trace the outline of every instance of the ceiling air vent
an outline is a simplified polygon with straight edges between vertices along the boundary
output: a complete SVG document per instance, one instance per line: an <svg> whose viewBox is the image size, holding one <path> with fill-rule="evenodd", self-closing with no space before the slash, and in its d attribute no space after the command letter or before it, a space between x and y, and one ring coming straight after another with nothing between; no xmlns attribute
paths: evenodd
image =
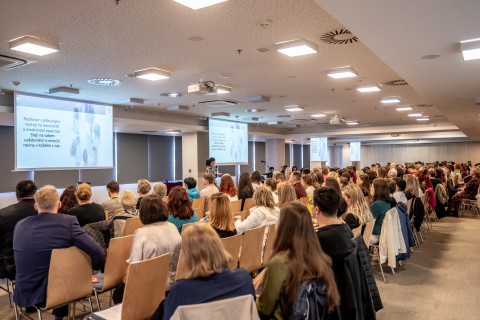
<svg viewBox="0 0 480 320"><path fill-rule="evenodd" d="M349 44L358 42L358 38L351 33L348 29L344 29L343 28L328 32L320 36L320 40L325 43L332 44Z"/></svg>
<svg viewBox="0 0 480 320"><path fill-rule="evenodd" d="M11 55L3 54L0 53L0 70L9 70L23 66L29 64L36 62L35 60L31 60L24 58Z"/></svg>
<svg viewBox="0 0 480 320"><path fill-rule="evenodd" d="M404 86L409 84L403 79L396 79L398 80L393 80L385 82L384 84L390 86Z"/></svg>
<svg viewBox="0 0 480 320"><path fill-rule="evenodd" d="M234 101L228 100L211 100L207 101L202 101L197 104L200 104L205 105L209 107L216 108L225 107L229 107L234 106L238 104L239 103Z"/></svg>

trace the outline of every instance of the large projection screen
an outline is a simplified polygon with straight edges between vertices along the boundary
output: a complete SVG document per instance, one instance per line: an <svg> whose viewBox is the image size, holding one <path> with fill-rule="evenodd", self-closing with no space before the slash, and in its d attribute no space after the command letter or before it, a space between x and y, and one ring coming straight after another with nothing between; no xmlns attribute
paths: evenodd
<svg viewBox="0 0 480 320"><path fill-rule="evenodd" d="M215 157L217 164L224 165L244 165L248 164L248 124L244 123L225 121L213 119L209 119L209 151L210 157Z"/></svg>
<svg viewBox="0 0 480 320"><path fill-rule="evenodd" d="M113 168L113 125L112 106L85 102L57 99L46 97L16 93L15 98L15 170L89 169Z"/></svg>
<svg viewBox="0 0 480 320"><path fill-rule="evenodd" d="M329 161L328 146L327 142L327 137L318 137L316 138L311 138L310 141L310 161L314 161L318 162L323 161Z"/></svg>
<svg viewBox="0 0 480 320"><path fill-rule="evenodd" d="M361 142L351 142L350 145L350 157L352 162L355 161L361 161Z"/></svg>

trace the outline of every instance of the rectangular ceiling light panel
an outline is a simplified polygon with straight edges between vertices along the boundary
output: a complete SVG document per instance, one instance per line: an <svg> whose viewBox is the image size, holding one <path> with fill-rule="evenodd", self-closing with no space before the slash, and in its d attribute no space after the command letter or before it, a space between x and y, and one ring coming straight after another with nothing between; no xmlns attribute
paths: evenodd
<svg viewBox="0 0 480 320"><path fill-rule="evenodd" d="M359 72L351 67L342 67L340 68L332 69L327 71L327 75L332 78L337 79L356 77L357 77Z"/></svg>
<svg viewBox="0 0 480 320"><path fill-rule="evenodd" d="M135 72L135 77L147 80L154 81L171 78L171 76L170 72L156 68L146 68L148 69L144 69L136 71Z"/></svg>
<svg viewBox="0 0 480 320"><path fill-rule="evenodd" d="M379 86L380 85L375 84L373 85L366 85L357 87L356 90L363 93L374 92L382 91L381 90Z"/></svg>
<svg viewBox="0 0 480 320"><path fill-rule="evenodd" d="M225 2L229 0L172 0L178 3L188 7L194 10L202 9L203 8Z"/></svg>
<svg viewBox="0 0 480 320"><path fill-rule="evenodd" d="M465 61L471 60L480 59L480 38L477 39L467 40L460 43L462 53Z"/></svg>
<svg viewBox="0 0 480 320"><path fill-rule="evenodd" d="M27 35L13 40L9 42L9 49L35 55L39 56L43 56L51 53L59 51L59 44L52 43L32 36Z"/></svg>
<svg viewBox="0 0 480 320"><path fill-rule="evenodd" d="M312 42L305 39L298 39L296 40L288 41L276 43L277 51L278 51L290 57L294 57L304 55L313 54L318 52L318 45Z"/></svg>

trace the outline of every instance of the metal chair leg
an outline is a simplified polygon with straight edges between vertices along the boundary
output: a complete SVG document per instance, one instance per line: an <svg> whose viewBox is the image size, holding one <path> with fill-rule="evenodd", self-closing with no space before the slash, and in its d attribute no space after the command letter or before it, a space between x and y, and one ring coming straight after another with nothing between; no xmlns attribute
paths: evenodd
<svg viewBox="0 0 480 320"><path fill-rule="evenodd" d="M101 309L101 307L99 299L98 293L95 289L94 291L93 289L97 305L99 312Z"/></svg>
<svg viewBox="0 0 480 320"><path fill-rule="evenodd" d="M89 301L90 311L91 315L94 311L93 310L93 306L91 296L89 296L88 299Z"/></svg>

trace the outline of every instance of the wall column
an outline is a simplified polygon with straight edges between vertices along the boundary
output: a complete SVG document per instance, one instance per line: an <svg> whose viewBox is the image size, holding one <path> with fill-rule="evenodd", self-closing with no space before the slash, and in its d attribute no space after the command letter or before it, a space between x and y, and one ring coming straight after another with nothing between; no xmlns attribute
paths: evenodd
<svg viewBox="0 0 480 320"><path fill-rule="evenodd" d="M285 139L266 139L265 148L265 162L270 166L274 166L275 170L280 171L282 166L285 164Z"/></svg>

